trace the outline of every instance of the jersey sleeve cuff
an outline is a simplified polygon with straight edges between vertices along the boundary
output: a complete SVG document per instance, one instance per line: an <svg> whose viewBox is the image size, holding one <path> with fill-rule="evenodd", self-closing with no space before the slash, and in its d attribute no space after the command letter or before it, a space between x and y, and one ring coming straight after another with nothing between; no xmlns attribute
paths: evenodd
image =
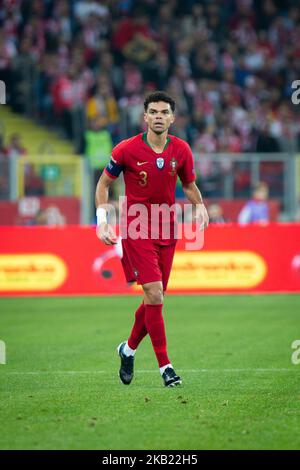
<svg viewBox="0 0 300 470"><path fill-rule="evenodd" d="M190 184L191 183L195 181L196 181L196 175L191 178L187 180L181 180L181 183L184 185Z"/></svg>

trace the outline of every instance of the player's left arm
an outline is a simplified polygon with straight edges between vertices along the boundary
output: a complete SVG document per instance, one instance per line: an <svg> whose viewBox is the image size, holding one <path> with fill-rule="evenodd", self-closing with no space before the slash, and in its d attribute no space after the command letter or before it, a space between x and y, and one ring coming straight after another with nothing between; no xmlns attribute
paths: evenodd
<svg viewBox="0 0 300 470"><path fill-rule="evenodd" d="M195 182L195 181L185 184L182 183L182 187L185 195L190 202L193 206L193 219L200 224L200 230L204 230L209 224L209 219L207 211L205 207L201 193Z"/></svg>
<svg viewBox="0 0 300 470"><path fill-rule="evenodd" d="M183 154L182 152L183 161L182 165L178 168L178 175L181 181L182 187L185 194L187 198L193 206L193 217L196 222L200 224L200 230L204 230L208 226L209 220L208 214L203 201L200 191L195 182L196 176L194 165L194 161L192 151L189 145L185 142L181 141L181 145L183 146Z"/></svg>

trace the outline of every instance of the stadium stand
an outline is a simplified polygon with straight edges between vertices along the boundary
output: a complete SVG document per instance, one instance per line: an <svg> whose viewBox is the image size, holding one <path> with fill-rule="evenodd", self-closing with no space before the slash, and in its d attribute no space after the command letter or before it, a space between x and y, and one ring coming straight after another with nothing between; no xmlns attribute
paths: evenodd
<svg viewBox="0 0 300 470"><path fill-rule="evenodd" d="M89 152L91 139L105 138L105 131L109 132L112 144L143 130L142 105L145 92L158 88L168 91L177 101L177 120L171 132L189 141L196 155L215 153L295 152L299 150L300 117L298 108L291 103L292 82L300 77L300 12L297 0L230 0L223 2L216 0L168 0L130 0L126 1L96 0L81 1L51 0L44 2L33 0L4 0L0 15L0 77L7 85L7 101L13 110L59 131L61 135L73 141L74 152L84 154ZM281 197L283 184L282 163L262 164L260 178L268 183L272 197ZM249 197L251 192L249 167L241 162L235 165L234 197ZM220 197L219 191L210 193L213 184L218 185L224 171L221 167L217 169L208 161L202 177L206 197ZM22 139L32 141L25 125ZM203 169L199 161L198 170L200 176ZM105 144L108 149L111 144L109 138Z"/></svg>

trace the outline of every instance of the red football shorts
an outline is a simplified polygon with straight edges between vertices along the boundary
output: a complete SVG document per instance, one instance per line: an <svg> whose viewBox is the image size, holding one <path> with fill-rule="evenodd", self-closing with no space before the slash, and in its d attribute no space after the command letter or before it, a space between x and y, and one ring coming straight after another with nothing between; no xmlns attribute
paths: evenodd
<svg viewBox="0 0 300 470"><path fill-rule="evenodd" d="M143 239L131 240L133 239L122 239L123 256L121 260L127 282L135 281L141 285L151 282L162 281L164 291L166 290L169 278L173 260L176 244L176 240L171 242L169 245L163 245L159 243L159 240Z"/></svg>

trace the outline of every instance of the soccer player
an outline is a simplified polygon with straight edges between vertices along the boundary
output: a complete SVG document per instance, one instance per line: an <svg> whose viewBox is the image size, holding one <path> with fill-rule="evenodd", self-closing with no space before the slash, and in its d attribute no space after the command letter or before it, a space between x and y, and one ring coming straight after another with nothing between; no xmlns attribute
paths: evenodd
<svg viewBox="0 0 300 470"><path fill-rule="evenodd" d="M144 103L144 119L147 124L147 132L139 134L120 143L113 149L111 160L98 181L95 196L97 219L97 236L107 245L116 244L116 236L112 227L108 224L105 206L108 202L108 191L111 184L123 170L127 203L127 219L125 223L127 228L137 217L129 212L135 204L142 204L147 210L147 219L140 231L140 237L132 236L129 229L122 238L123 256L121 260L127 282L135 281L142 286L144 295L143 300L135 314L135 321L129 338L117 347L121 362L119 374L121 381L125 384L130 384L133 378L135 353L142 339L149 334L163 380L164 385L168 387L181 384L181 378L176 374L167 352L167 344L163 313L163 299L171 269L176 243L174 228L174 212L170 213L168 222L160 221L152 226L154 218L151 208L164 204L170 207L175 203L175 187L178 174L187 199L193 204L194 218L200 220L200 230L204 229L208 224L208 216L202 200L201 194L195 183L195 173L192 153L188 143L168 133L168 129L174 121L175 101L164 92L156 91L147 96ZM162 231L169 224L170 233L166 235Z"/></svg>

